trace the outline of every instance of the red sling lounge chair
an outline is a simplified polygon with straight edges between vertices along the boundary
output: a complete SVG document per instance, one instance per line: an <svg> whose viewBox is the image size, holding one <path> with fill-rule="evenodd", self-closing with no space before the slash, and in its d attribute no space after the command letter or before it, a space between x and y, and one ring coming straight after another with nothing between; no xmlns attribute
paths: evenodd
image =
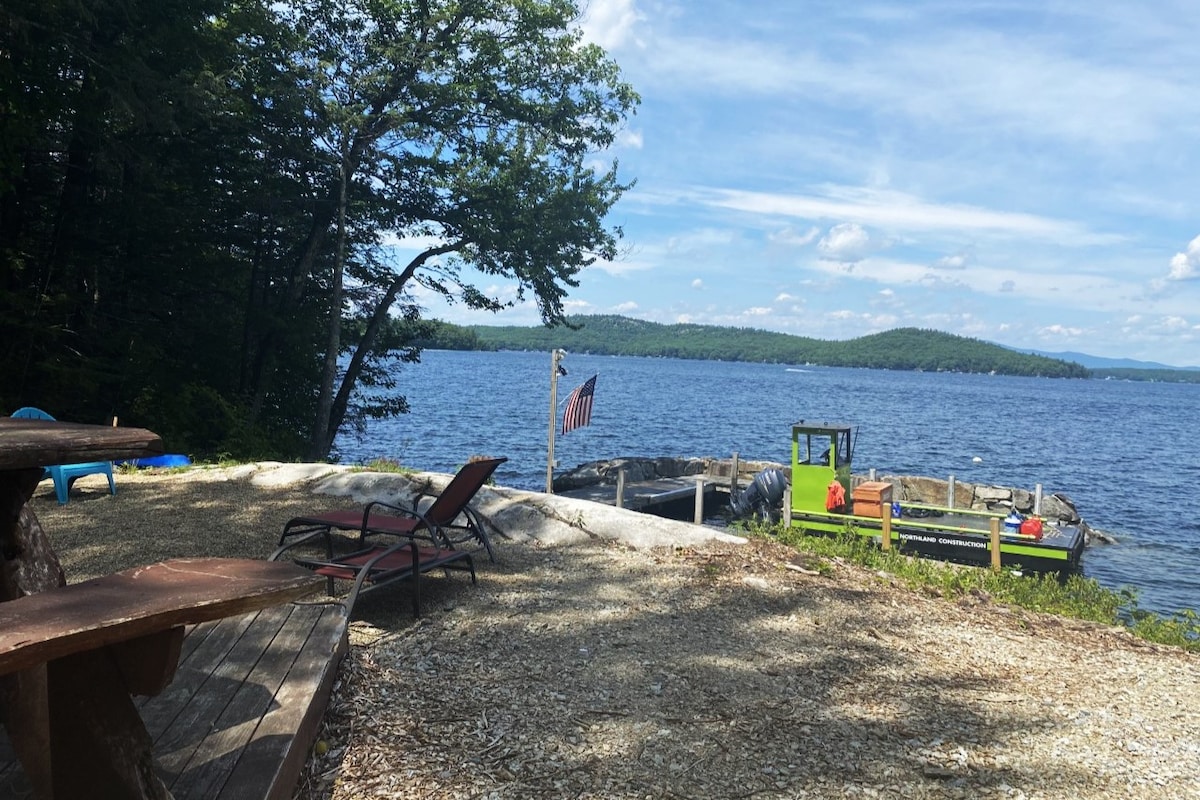
<svg viewBox="0 0 1200 800"><path fill-rule="evenodd" d="M505 458L474 460L462 467L441 493L423 511L419 507L423 495L418 495L411 507L373 501L361 511L334 511L318 515L296 517L286 523L277 549L269 558L276 560L292 549L305 544L324 544L324 558L295 558L296 563L327 577L329 594L334 594L334 579L354 581L349 600L352 606L359 592L401 580L411 579L414 610L419 615L419 575L434 569L469 571L474 583L475 573L472 551L463 546L476 543L475 551L484 549L495 562L495 556L482 520L468 504ZM353 551L340 555L335 553L334 530L358 533Z"/></svg>

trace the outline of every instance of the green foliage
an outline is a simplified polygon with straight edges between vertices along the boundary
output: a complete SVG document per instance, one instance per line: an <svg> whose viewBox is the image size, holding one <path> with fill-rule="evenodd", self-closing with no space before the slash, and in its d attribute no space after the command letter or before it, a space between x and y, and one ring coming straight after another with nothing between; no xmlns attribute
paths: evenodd
<svg viewBox="0 0 1200 800"><path fill-rule="evenodd" d="M380 457L380 458L371 459L361 466L353 468L352 471L359 472L378 472L396 474L412 474L419 471L413 468L402 465L399 461L393 459Z"/></svg>
<svg viewBox="0 0 1200 800"><path fill-rule="evenodd" d="M427 342L469 344L443 329L422 330L413 291L418 285L473 308L498 309L508 304L479 286L516 287L516 300L533 299L548 323L563 320L563 297L594 257L614 257L621 231L603 219L629 185L598 160L638 101L603 50L580 40L577 4L568 0L301 0L280 5L233 0L120 0L98 4L13 0L0 9L0 372L0 411L34 403L62 419L99 422L110 416L160 432L169 447L198 456L324 457L338 429L408 409L396 381L395 362L411 363ZM383 254L396 238L429 243L411 262L398 264Z"/></svg>
<svg viewBox="0 0 1200 800"><path fill-rule="evenodd" d="M1184 609L1167 616L1157 614L1138 608L1136 593L1131 590L1122 592L1121 619L1137 635L1146 640L1180 647L1194 651L1200 651L1200 615L1194 609Z"/></svg>
<svg viewBox="0 0 1200 800"><path fill-rule="evenodd" d="M959 565L901 554L896 549L885 551L868 538L847 532L841 536L811 535L796 527L753 525L745 529L749 535L768 536L810 555L829 561L847 561L886 575L908 587L952 599L967 597L1019 607L1034 611L1109 625L1126 625L1132 633L1146 640L1200 652L1200 615L1187 609L1170 616L1161 616L1137 608L1136 594L1129 590L1113 591L1102 587L1096 580L1073 574L1064 580L1052 574L1023 574L1018 570L1007 569L997 572L983 568Z"/></svg>
<svg viewBox="0 0 1200 800"><path fill-rule="evenodd" d="M559 347L578 352L627 355L907 370L964 372L995 372L999 374L1083 378L1089 372L1078 364L1040 356L1023 354L990 343L931 330L899 329L846 341L826 341L761 330L689 324L664 325L620 316L601 315L567 317L568 327L553 328L541 327L474 326L470 328L488 348L518 350L548 350Z"/></svg>
<svg viewBox="0 0 1200 800"><path fill-rule="evenodd" d="M466 351L491 350L496 349L483 342L475 331L468 327L456 325L436 320L428 320L420 333L412 337L413 344L423 349L453 350Z"/></svg>

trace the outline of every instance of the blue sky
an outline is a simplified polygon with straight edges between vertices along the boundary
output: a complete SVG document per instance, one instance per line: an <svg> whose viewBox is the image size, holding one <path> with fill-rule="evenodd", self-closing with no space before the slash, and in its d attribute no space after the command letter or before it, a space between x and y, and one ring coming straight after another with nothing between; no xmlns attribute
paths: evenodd
<svg viewBox="0 0 1200 800"><path fill-rule="evenodd" d="M619 158L623 177L638 180L609 218L625 230L623 258L587 268L567 301L570 313L617 313L663 323L685 322L752 327L826 339L844 339L903 326L931 328L1019 347L1151 360L1177 365L1200 365L1200 46L1200 4L1193 0L1107 1L871 2L590 0L582 24L588 38L607 48L643 101L607 158ZM462 324L538 324L530 303L493 316L429 301L430 315Z"/></svg>

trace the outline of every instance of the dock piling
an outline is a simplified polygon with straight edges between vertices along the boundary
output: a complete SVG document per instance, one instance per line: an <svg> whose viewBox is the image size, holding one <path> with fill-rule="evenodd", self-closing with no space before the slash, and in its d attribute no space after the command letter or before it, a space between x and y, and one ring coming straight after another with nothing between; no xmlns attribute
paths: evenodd
<svg viewBox="0 0 1200 800"><path fill-rule="evenodd" d="M730 490L730 500L737 499L739 487L738 480L740 470L739 455L736 451L732 453L731 463Z"/></svg>
<svg viewBox="0 0 1200 800"><path fill-rule="evenodd" d="M615 508L624 508L624 498L626 479L626 472L623 468L618 470L615 503Z"/></svg>
<svg viewBox="0 0 1200 800"><path fill-rule="evenodd" d="M1001 568L1000 531L1001 522L999 517L992 517L990 520L990 541L991 569L998 572Z"/></svg>

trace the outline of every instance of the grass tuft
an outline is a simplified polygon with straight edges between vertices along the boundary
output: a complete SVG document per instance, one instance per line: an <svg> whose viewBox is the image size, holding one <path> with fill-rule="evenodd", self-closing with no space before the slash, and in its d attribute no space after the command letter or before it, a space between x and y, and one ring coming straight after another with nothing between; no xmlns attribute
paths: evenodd
<svg viewBox="0 0 1200 800"><path fill-rule="evenodd" d="M378 472L400 474L412 474L420 471L414 468L405 466L395 459L380 457L366 462L360 466L352 467L351 472Z"/></svg>
<svg viewBox="0 0 1200 800"><path fill-rule="evenodd" d="M1175 646L1194 652L1200 652L1200 616L1194 610L1183 610L1167 616L1139 609L1136 591L1129 589L1114 591L1101 586L1095 579L1073 575L1061 581L1057 575L1032 573L1010 568L995 572L986 568L960 565L902 554L896 550L883 551L873 540L847 531L840 535L809 534L799 529L757 522L746 525L743 530L747 535L773 538L824 563L828 559L839 559L890 575L908 587L952 599L968 596L987 597L993 602L1074 619L1112 625L1123 625L1135 635L1147 641Z"/></svg>

